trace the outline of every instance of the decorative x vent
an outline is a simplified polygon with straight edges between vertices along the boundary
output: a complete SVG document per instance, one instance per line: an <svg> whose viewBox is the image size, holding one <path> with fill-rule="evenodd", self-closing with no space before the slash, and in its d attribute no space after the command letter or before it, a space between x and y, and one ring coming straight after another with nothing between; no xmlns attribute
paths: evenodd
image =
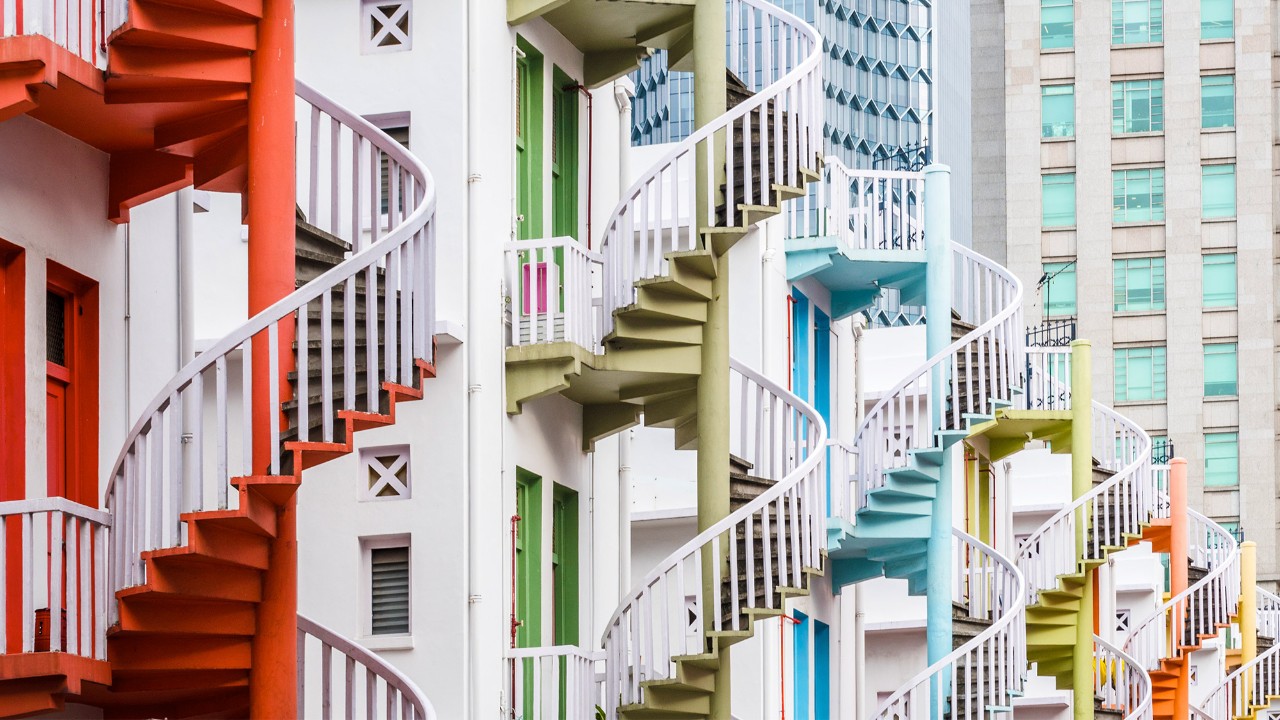
<svg viewBox="0 0 1280 720"><path fill-rule="evenodd" d="M409 449L407 445L387 447L365 448L360 453L361 462L362 494L364 500L405 499L410 498L411 490L409 467Z"/></svg>
<svg viewBox="0 0 1280 720"><path fill-rule="evenodd" d="M385 0L362 0L363 19L363 49L365 53L411 50L410 20L412 0L389 1Z"/></svg>

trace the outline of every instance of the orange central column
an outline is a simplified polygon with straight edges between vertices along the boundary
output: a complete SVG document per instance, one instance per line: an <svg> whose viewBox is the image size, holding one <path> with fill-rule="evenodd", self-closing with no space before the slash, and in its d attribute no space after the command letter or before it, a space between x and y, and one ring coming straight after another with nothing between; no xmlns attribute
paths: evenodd
<svg viewBox="0 0 1280 720"><path fill-rule="evenodd" d="M1170 462L1170 586L1171 598L1187 590L1188 585L1189 530L1187 508L1187 461L1183 458L1173 458ZM1185 657L1179 668L1179 675L1175 699L1175 718L1187 717L1189 712L1189 663ZM1173 608L1174 617L1185 617L1185 605ZM1172 641L1179 644L1182 639L1180 634ZM1174 653L1176 648L1170 648L1169 653Z"/></svg>
<svg viewBox="0 0 1280 720"><path fill-rule="evenodd" d="M248 309L251 314L259 312L294 290L295 141L294 136L294 28L292 0L264 0L257 49L252 58L249 97L247 224L249 229L248 266ZM251 716L255 718L297 718L296 647L297 625L297 562L296 501L291 497L278 511L278 532L270 550L270 565L264 575L262 601L258 607L257 632L253 642L250 681ZM280 408L271 406L268 389L273 374L283 402L291 395L286 375L292 367L293 324L287 320L279 326L278 368L270 367L266 333L255 338L253 348L253 456L255 472L268 473L276 449L271 446L269 429L272 416L280 417Z"/></svg>

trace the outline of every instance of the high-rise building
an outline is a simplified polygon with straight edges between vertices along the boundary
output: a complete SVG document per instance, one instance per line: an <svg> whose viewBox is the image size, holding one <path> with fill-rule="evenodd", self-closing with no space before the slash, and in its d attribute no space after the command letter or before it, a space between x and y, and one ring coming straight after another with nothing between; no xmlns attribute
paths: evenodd
<svg viewBox="0 0 1280 720"><path fill-rule="evenodd" d="M1191 465L1191 505L1258 543L1261 580L1278 580L1276 474L1275 190L1274 52L1277 48L1270 4L1256 0L1113 0L1109 8L1062 0L1018 4L973 0L973 59L973 191L974 248L1015 270L1029 290L1028 321L1075 319L1079 335L1093 341L1095 397L1119 405L1159 441L1166 438Z"/></svg>

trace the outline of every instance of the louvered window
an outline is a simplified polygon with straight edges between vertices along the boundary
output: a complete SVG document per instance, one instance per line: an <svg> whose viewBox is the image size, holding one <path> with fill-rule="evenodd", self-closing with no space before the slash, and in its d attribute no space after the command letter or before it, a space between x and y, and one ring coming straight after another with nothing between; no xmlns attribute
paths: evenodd
<svg viewBox="0 0 1280 720"><path fill-rule="evenodd" d="M67 366L66 353L66 307L67 299L61 295L52 291L47 291L46 308L46 349L48 362L61 366Z"/></svg>
<svg viewBox="0 0 1280 720"><path fill-rule="evenodd" d="M391 189L390 171L391 159L386 153L380 155L381 213L385 214L388 212ZM408 126L382 127L381 129L404 148L409 149L410 135ZM403 174L398 179L399 211L407 214L408 202Z"/></svg>
<svg viewBox="0 0 1280 720"><path fill-rule="evenodd" d="M409 634L410 630L409 617L409 547L372 548L370 552L371 594L371 635Z"/></svg>

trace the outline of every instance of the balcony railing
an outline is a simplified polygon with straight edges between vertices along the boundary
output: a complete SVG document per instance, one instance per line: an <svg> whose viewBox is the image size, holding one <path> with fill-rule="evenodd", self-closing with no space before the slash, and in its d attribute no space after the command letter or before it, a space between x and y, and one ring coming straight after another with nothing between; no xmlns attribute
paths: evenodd
<svg viewBox="0 0 1280 720"><path fill-rule="evenodd" d="M1064 318L1066 319L1047 320L1037 325L1028 327L1026 331L1026 346L1031 347L1059 347L1068 346L1076 339L1077 331L1077 322L1075 318Z"/></svg>
<svg viewBox="0 0 1280 720"><path fill-rule="evenodd" d="M0 656L13 647L19 652L62 652L100 660L106 660L107 592L106 554L108 546L107 529L112 523L108 513L56 497L0 502L0 577L6 587L21 587L20 606L15 614L6 607L8 593L0 592L0 620L16 615L21 618L20 638L8 638L6 623L0 621Z"/></svg>
<svg viewBox="0 0 1280 720"><path fill-rule="evenodd" d="M917 171L850 169L833 156L825 160L823 182L817 184L816 189L791 204L787 211L789 237L837 236L843 248L860 250L924 250L923 211L924 175Z"/></svg>
<svg viewBox="0 0 1280 720"><path fill-rule="evenodd" d="M1038 346L1028 346L1026 350L1026 385L1024 389L1025 409L1032 410L1071 410L1071 400L1072 351L1070 347Z"/></svg>
<svg viewBox="0 0 1280 720"><path fill-rule="evenodd" d="M106 40L127 21L128 0L0 0L0 37L39 36L47 37L76 56L100 69L106 69Z"/></svg>
<svg viewBox="0 0 1280 720"><path fill-rule="evenodd" d="M509 242L506 247L506 280L511 326L509 345L514 346L569 342L596 352L601 340L600 324L592 284L593 269L602 265L602 255L588 250L572 238L560 237L548 239Z"/></svg>
<svg viewBox="0 0 1280 720"><path fill-rule="evenodd" d="M598 668L605 658L603 651L590 651L574 646L512 648L507 651L508 675L511 686L512 717L528 720L553 720L557 718L595 718L597 707L603 707L603 677Z"/></svg>

